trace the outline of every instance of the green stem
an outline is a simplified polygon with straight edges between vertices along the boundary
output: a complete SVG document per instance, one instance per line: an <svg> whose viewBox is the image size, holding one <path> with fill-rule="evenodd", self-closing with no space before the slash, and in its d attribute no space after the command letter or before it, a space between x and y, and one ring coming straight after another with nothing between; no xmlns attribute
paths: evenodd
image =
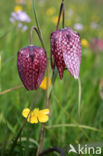
<svg viewBox="0 0 103 156"><path fill-rule="evenodd" d="M74 124L70 123L72 124L59 124L53 125L45 126L46 129L59 128L64 127L68 127L81 128L89 130L103 133L103 130L95 128L95 127L88 126L86 125Z"/></svg>
<svg viewBox="0 0 103 156"><path fill-rule="evenodd" d="M19 86L16 86L12 88L7 89L1 92L0 91L0 95L3 95L10 92L18 89L23 88L23 86L21 85L17 85Z"/></svg>
<svg viewBox="0 0 103 156"><path fill-rule="evenodd" d="M44 144L44 140L45 130L43 124L40 126L42 126L40 130L39 138L38 143L39 145L37 149L36 156L40 156L39 155L42 151Z"/></svg>
<svg viewBox="0 0 103 156"><path fill-rule="evenodd" d="M47 80L46 85L47 83L46 96L46 105L48 109L49 107L49 94L48 96L49 92L49 64L47 59Z"/></svg>
<svg viewBox="0 0 103 156"><path fill-rule="evenodd" d="M32 26L30 32L30 43L32 46L32 37L34 26Z"/></svg>
<svg viewBox="0 0 103 156"><path fill-rule="evenodd" d="M64 0L62 0L63 6L63 18L62 25L64 29L65 23L65 9Z"/></svg>
<svg viewBox="0 0 103 156"><path fill-rule="evenodd" d="M58 20L56 28L57 31L59 27L59 26L62 13L63 10L63 19L62 24L64 29L64 23L65 13L64 0L62 0L62 2L60 8Z"/></svg>
<svg viewBox="0 0 103 156"><path fill-rule="evenodd" d="M37 14L36 14L35 4L34 4L34 0L32 0L32 7L33 7L34 17L35 18L36 25L39 32L40 36L42 38L43 45L44 45L44 42L43 42L43 37L42 37L42 34L40 29L39 22L38 23ZM45 47L45 46L44 46ZM45 48L44 49L45 49Z"/></svg>
<svg viewBox="0 0 103 156"><path fill-rule="evenodd" d="M40 33L41 35L41 33L38 20L37 17L36 11L34 5L34 0L32 0L32 4L33 8L34 16L37 27Z"/></svg>
<svg viewBox="0 0 103 156"><path fill-rule="evenodd" d="M46 53L46 50L43 40L39 25L39 23L37 17L36 10L34 4L34 0L32 0L33 10L36 24L37 28L38 29L34 28L36 31L37 32L42 44L42 46ZM44 142L44 138L45 130L43 124L40 130L39 139L39 141L38 141L40 145L37 150L36 155L37 156L40 154L43 148ZM49 105L48 94L48 90L49 76L49 68L48 59L47 62L47 83L46 98L46 104L47 108Z"/></svg>
<svg viewBox="0 0 103 156"><path fill-rule="evenodd" d="M22 132L22 131L24 128L27 122L27 120L32 110L32 108L34 104L33 102L30 107L31 108L26 120L25 121L19 131L14 141L13 142L12 147L11 145L11 149L9 155L12 155L13 152L19 138Z"/></svg>
<svg viewBox="0 0 103 156"><path fill-rule="evenodd" d="M14 141L10 151L9 155L13 155L12 154L17 143L18 139L19 138L24 127L25 127L26 121L25 121L19 131Z"/></svg>
<svg viewBox="0 0 103 156"><path fill-rule="evenodd" d="M78 95L78 116L80 122L80 115L81 103L81 81L79 77L78 80L78 90L79 88Z"/></svg>
<svg viewBox="0 0 103 156"><path fill-rule="evenodd" d="M31 27L30 36L30 44L32 44L32 36L33 30L35 30L40 40L42 46L45 51L46 53L46 51L43 40L38 29L34 26Z"/></svg>

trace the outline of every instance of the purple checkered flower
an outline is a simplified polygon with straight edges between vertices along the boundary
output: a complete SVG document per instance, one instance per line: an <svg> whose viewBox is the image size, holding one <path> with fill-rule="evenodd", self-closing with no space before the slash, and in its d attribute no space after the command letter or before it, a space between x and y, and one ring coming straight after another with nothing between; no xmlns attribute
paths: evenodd
<svg viewBox="0 0 103 156"><path fill-rule="evenodd" d="M40 85L43 79L45 72L47 64L47 58L45 50L43 48L37 47L33 45L30 45L18 51L17 64L19 75L24 85L27 90L36 90Z"/></svg>
<svg viewBox="0 0 103 156"><path fill-rule="evenodd" d="M53 56L54 58L54 62L57 67L58 71L59 71L60 79L62 79L65 68L66 67L71 74L72 74L75 79L78 79L80 71L81 56L81 52L80 35L76 32L74 31L70 28L63 28L65 29L61 29L54 32L52 32L51 37L51 63L52 69L54 69L53 60Z"/></svg>

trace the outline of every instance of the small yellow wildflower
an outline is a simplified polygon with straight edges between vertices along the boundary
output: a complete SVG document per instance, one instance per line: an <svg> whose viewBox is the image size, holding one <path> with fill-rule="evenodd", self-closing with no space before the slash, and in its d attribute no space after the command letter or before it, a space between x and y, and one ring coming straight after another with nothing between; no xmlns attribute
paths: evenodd
<svg viewBox="0 0 103 156"><path fill-rule="evenodd" d="M55 24L57 24L58 18L58 16L55 16L52 18L52 22Z"/></svg>
<svg viewBox="0 0 103 156"><path fill-rule="evenodd" d="M55 8L49 8L46 12L47 15L49 16L54 14L55 12Z"/></svg>
<svg viewBox="0 0 103 156"><path fill-rule="evenodd" d="M49 114L49 109L47 109L39 110L39 108L35 108L34 110L30 112L30 109L29 108L25 108L22 113L23 117L25 117L29 123L33 124L36 123L40 122L43 123L47 122L49 118L47 114Z"/></svg>
<svg viewBox="0 0 103 156"><path fill-rule="evenodd" d="M88 48L89 44L87 40L86 39L82 39L81 42L82 47L87 48Z"/></svg>
<svg viewBox="0 0 103 156"><path fill-rule="evenodd" d="M14 8L15 13L16 12L21 11L22 10L22 6L18 5Z"/></svg>
<svg viewBox="0 0 103 156"><path fill-rule="evenodd" d="M47 77L45 77L41 83L40 88L42 88L44 90L48 89L47 88ZM48 88L50 88L51 84L51 79L49 77Z"/></svg>

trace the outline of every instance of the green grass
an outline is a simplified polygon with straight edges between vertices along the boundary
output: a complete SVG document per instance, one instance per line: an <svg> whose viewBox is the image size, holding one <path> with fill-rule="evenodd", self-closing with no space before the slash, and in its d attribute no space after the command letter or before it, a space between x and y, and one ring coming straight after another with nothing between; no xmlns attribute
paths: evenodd
<svg viewBox="0 0 103 156"><path fill-rule="evenodd" d="M87 129L82 127L78 127L79 122L78 119L78 82L66 71L65 71L63 80L61 81L58 75L52 93L50 104L51 111L50 118L46 126L51 126L51 128L45 128L45 141L43 150L55 146L66 149L66 155L68 155L69 144L77 145L78 143L83 144L93 144L99 143L103 146L103 101L100 96L99 89L100 80L103 79L103 52L97 54L93 53L89 47L87 48L82 48L82 56L80 77L82 86L81 111L81 120L80 125L84 125L88 126ZM17 26L10 23L9 20L11 13L14 9L16 5L16 2L11 0L8 1L4 0L0 0L0 18L1 16L0 25L0 53L1 59L0 82L0 92L5 90L22 84L18 75L17 68L17 51L22 48L29 44L29 32L32 25L35 25L35 21L33 13L32 6L28 0L26 5L23 6L23 10L27 12L32 20L28 25L29 29L25 32L20 31ZM34 107L45 108L46 94L41 88L36 91L27 91L23 88L16 90L0 96L0 156L9 155L10 149L11 149L12 141L16 136L24 121L24 119L21 114L23 109L30 106L31 103L34 102ZM80 18L79 22L83 24L85 29L79 32L82 38L86 39L90 42L92 38L96 37L103 38L103 16L102 12L103 8L103 5L98 5L96 0L88 0L80 1L73 0L69 1L65 1L66 5L66 21L69 20L70 24L65 26L73 27L74 23L78 23L78 17ZM59 11L60 1L53 1L45 0L43 5L41 5L40 0L36 1L36 6L37 14L44 41L46 46L47 51L49 57L50 51L50 44L49 40L51 32L55 31L56 25L52 21L52 17L57 16ZM18 156L34 155L37 147L38 138L40 131L41 124L33 125L27 123L24 128L18 141L15 147L13 155ZM90 26L91 20L93 16L98 16L100 20L98 21L99 29L95 30L91 29ZM56 10L53 16L47 16L46 13L47 9L51 8L53 6ZM33 41L35 45L41 46L41 45L37 36L36 33L33 33ZM69 19L68 12L72 8L74 11L73 17ZM98 131L88 128L89 126L98 129ZM72 128L69 124L74 124L77 126ZM55 153L50 155L56 156L59 154ZM52 75L52 71L50 67L50 75ZM52 128L56 125L60 126ZM68 124L68 126L63 125Z"/></svg>

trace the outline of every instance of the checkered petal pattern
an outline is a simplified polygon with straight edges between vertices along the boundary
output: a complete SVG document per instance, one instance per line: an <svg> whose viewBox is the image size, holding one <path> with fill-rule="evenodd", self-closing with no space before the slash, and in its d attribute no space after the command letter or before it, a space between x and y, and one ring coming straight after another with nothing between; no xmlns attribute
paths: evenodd
<svg viewBox="0 0 103 156"><path fill-rule="evenodd" d="M60 30L58 30L52 33L50 38L51 42L51 56L53 56L54 57L54 62L57 67L57 68L59 72L60 79L64 78L63 77L64 69L65 69L65 65L63 57L62 48L62 43L61 45L62 41L62 31ZM52 62L53 62L53 61L51 62L52 68L53 68Z"/></svg>
<svg viewBox="0 0 103 156"><path fill-rule="evenodd" d="M44 49L31 45L29 46L28 46L18 51L17 64L19 75L24 85L27 90L35 90L40 86L41 82L43 79L45 73L47 62L47 57L45 52Z"/></svg>
<svg viewBox="0 0 103 156"><path fill-rule="evenodd" d="M51 52L54 57L54 61L58 69L61 80L63 77L63 75L65 67L66 67L71 74L76 79L78 79L80 71L81 56L81 52L80 35L76 32L75 32L70 28L64 28L66 29L61 29L56 31L51 34Z"/></svg>

